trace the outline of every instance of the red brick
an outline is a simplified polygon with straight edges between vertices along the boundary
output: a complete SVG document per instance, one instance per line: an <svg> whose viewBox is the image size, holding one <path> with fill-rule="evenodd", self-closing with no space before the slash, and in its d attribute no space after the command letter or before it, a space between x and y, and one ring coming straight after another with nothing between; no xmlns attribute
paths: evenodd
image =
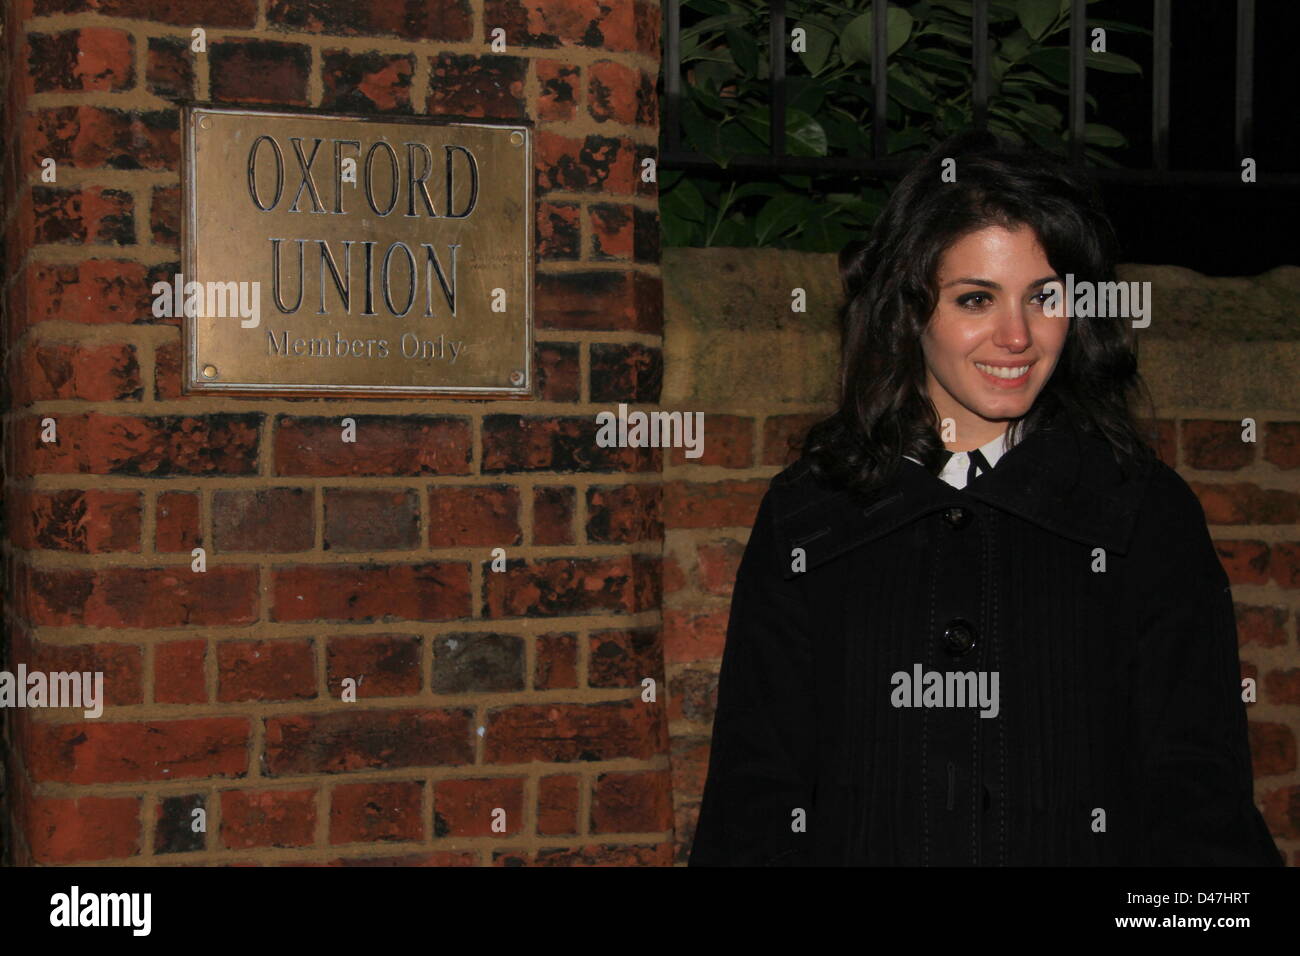
<svg viewBox="0 0 1300 956"><path fill-rule="evenodd" d="M1237 421L1190 420L1181 422L1181 437L1185 464L1193 468L1219 470L1235 470L1250 464L1254 457L1254 444L1242 440L1243 426Z"/></svg>
<svg viewBox="0 0 1300 956"><path fill-rule="evenodd" d="M131 193L124 190L88 186L68 188L31 186L31 203L23 203L20 212L30 233L30 242L36 244L81 244L94 243L131 245L135 243L134 220L134 199Z"/></svg>
<svg viewBox="0 0 1300 956"><path fill-rule="evenodd" d="M597 261L631 260L634 256L635 242L635 224L634 207L629 204L614 204L599 203L588 206L588 218L591 237L590 258Z"/></svg>
<svg viewBox="0 0 1300 956"><path fill-rule="evenodd" d="M1283 588L1295 588L1300 587L1300 541L1284 541L1275 543L1271 549L1270 564L1271 578Z"/></svg>
<svg viewBox="0 0 1300 956"><path fill-rule="evenodd" d="M597 631L588 636L589 654L588 682L591 687L609 688L620 687L641 689L643 679L653 678L657 686L656 695L665 691L664 682L663 653L661 634L658 627Z"/></svg>
<svg viewBox="0 0 1300 956"><path fill-rule="evenodd" d="M1262 584L1268 581L1270 562L1270 551L1265 543L1258 541L1248 541L1215 539L1213 543L1232 585L1245 584Z"/></svg>
<svg viewBox="0 0 1300 956"><path fill-rule="evenodd" d="M1274 839L1300 839L1300 786L1284 786L1263 796L1261 810Z"/></svg>
<svg viewBox="0 0 1300 956"><path fill-rule="evenodd" d="M588 272L537 273L536 280L535 317L536 328L585 331L625 331L663 334L663 304L661 278L638 271L605 270Z"/></svg>
<svg viewBox="0 0 1300 956"><path fill-rule="evenodd" d="M1249 483L1213 484L1190 482L1190 486L1202 504L1208 524L1293 524L1300 520L1300 496L1293 492L1276 489L1264 489Z"/></svg>
<svg viewBox="0 0 1300 956"><path fill-rule="evenodd" d="M549 633L538 636L536 640L536 655L534 679L534 688L540 690L577 688L577 644L576 635L571 633Z"/></svg>
<svg viewBox="0 0 1300 956"><path fill-rule="evenodd" d="M477 852L471 851L453 851L449 850L429 853L407 854L377 857L348 857L332 861L327 865L343 867L463 867L479 865Z"/></svg>
<svg viewBox="0 0 1300 956"><path fill-rule="evenodd" d="M481 468L482 473L553 471L584 471L658 472L661 464L661 448L601 446L596 442L599 426L593 417L530 417L502 414L485 416L482 426L483 454Z"/></svg>
<svg viewBox="0 0 1300 956"><path fill-rule="evenodd" d="M663 375L663 357L660 349L637 344L593 343L590 347L590 392L592 402L629 403L641 402L654 404L659 401ZM659 444L666 444L670 439L667 435L660 437ZM692 434L697 435L698 429L693 429Z"/></svg>
<svg viewBox="0 0 1300 956"><path fill-rule="evenodd" d="M627 758L647 760L667 751L667 732L660 705L643 703L638 699L584 704L559 704L515 705L490 709L485 737L484 762L494 764L526 763L530 761L563 762Z"/></svg>
<svg viewBox="0 0 1300 956"><path fill-rule="evenodd" d="M611 60L597 60L588 67L587 108L591 118L601 123L612 121L619 124L632 125L645 122L646 110L642 88L644 74L639 70Z"/></svg>
<svg viewBox="0 0 1300 956"><path fill-rule="evenodd" d="M136 723L89 721L60 724L33 724L25 754L33 780L79 784L135 782L243 775L248 771L249 724L245 718L225 717Z"/></svg>
<svg viewBox="0 0 1300 956"><path fill-rule="evenodd" d="M15 337L26 329L44 321L57 320L89 325L112 324L131 324L151 315L152 295L145 265L120 260L90 259L77 263L29 263L23 270L21 283L27 294L19 303L19 314L13 316Z"/></svg>
<svg viewBox="0 0 1300 956"><path fill-rule="evenodd" d="M180 341L171 341L159 345L155 351L154 399L161 401L182 398L181 365L183 358L182 347Z"/></svg>
<svg viewBox="0 0 1300 956"><path fill-rule="evenodd" d="M104 674L103 703L105 707L134 705L142 702L143 653L138 645L107 643L64 645L32 640L31 632L21 627L15 627L8 652L9 668L12 672L18 664L25 664L28 671L53 672L98 672Z"/></svg>
<svg viewBox="0 0 1300 956"><path fill-rule="evenodd" d="M770 416L763 423L763 453L762 464L766 466L776 465L782 467L789 465L798 459L803 440L809 428L826 416L813 413Z"/></svg>
<svg viewBox="0 0 1300 956"><path fill-rule="evenodd" d="M193 572L188 565L181 568L100 567L95 569L32 569L24 593L30 603L27 611L32 622L39 625L139 628L252 624L257 618L257 569L250 567L210 567L203 573Z"/></svg>
<svg viewBox="0 0 1300 956"><path fill-rule="evenodd" d="M691 458L686 457L687 448L675 445L671 451L671 463L675 466L710 466L748 469L753 467L755 454L754 446L755 420L749 417L713 414L703 416L703 433L693 427L692 437L697 442L696 452L702 452L699 457Z"/></svg>
<svg viewBox="0 0 1300 956"><path fill-rule="evenodd" d="M714 610L673 610L664 612L664 659L666 664L706 660L720 659L725 641L728 618L728 608L721 608Z"/></svg>
<svg viewBox="0 0 1300 956"><path fill-rule="evenodd" d="M589 134L580 140L539 129L535 138L535 189L539 195L558 190L569 192L601 192L617 195L637 195L640 175L637 144L630 137Z"/></svg>
<svg viewBox="0 0 1300 956"><path fill-rule="evenodd" d="M1249 606L1238 603L1234 605L1240 646L1255 644L1261 646L1278 646L1286 642L1286 624L1289 611L1284 607L1267 607Z"/></svg>
<svg viewBox="0 0 1300 956"><path fill-rule="evenodd" d="M83 796L76 798L52 797L34 797L27 808L25 835L34 862L42 865L92 862L133 857L140 853L142 838L139 797L109 797Z"/></svg>
<svg viewBox="0 0 1300 956"><path fill-rule="evenodd" d="M249 490L215 490L212 497L212 511L214 550L222 552L236 552L279 553L311 550L315 544L314 491L309 488L292 487Z"/></svg>
<svg viewBox="0 0 1300 956"><path fill-rule="evenodd" d="M558 545L571 544L575 541L573 528L576 504L576 491L568 486L550 487L534 487L533 518L533 543L540 545Z"/></svg>
<svg viewBox="0 0 1300 956"><path fill-rule="evenodd" d="M155 95L172 99L187 100L192 98L194 93L194 55L187 40L176 37L149 37L148 42L146 73L146 84L149 92Z"/></svg>
<svg viewBox="0 0 1300 956"><path fill-rule="evenodd" d="M384 842L425 839L421 813L423 784L417 781L397 782L345 784L333 788L331 799L329 840L332 845L359 842Z"/></svg>
<svg viewBox="0 0 1300 956"><path fill-rule="evenodd" d="M579 401L581 388L579 351L580 347L577 343L542 342L535 345L535 364L538 397L543 401L564 402L574 402Z"/></svg>
<svg viewBox="0 0 1300 956"><path fill-rule="evenodd" d="M376 489L324 488L324 549L332 551L358 551L411 550L420 547L418 491L411 489Z"/></svg>
<svg viewBox="0 0 1300 956"><path fill-rule="evenodd" d="M665 771L644 772L614 772L599 775L594 782L591 807L591 833L664 831L672 829L672 799L670 775Z"/></svg>
<svg viewBox="0 0 1300 956"><path fill-rule="evenodd" d="M520 504L519 489L510 485L474 486L454 486L436 485L429 489L429 546L436 547L482 546L489 547L507 547L523 543L519 515Z"/></svg>
<svg viewBox="0 0 1300 956"><path fill-rule="evenodd" d="M538 202L537 206L535 236L535 256L537 260L577 260L580 255L581 226L579 217L580 207L576 202Z"/></svg>
<svg viewBox="0 0 1300 956"><path fill-rule="evenodd" d="M342 476L382 476L465 475L470 473L472 435L469 419L457 417L351 415L356 423L356 443L342 442L341 418L305 418L282 416L277 419L274 447L277 475Z"/></svg>
<svg viewBox="0 0 1300 956"><path fill-rule="evenodd" d="M83 105L53 107L34 111L24 118L22 159L29 171L40 170L43 158L53 157L61 169L69 167L82 170L144 169L158 171L178 171L181 142L178 117L174 110L136 112L95 106Z"/></svg>
<svg viewBox="0 0 1300 956"><path fill-rule="evenodd" d="M178 187L154 187L151 194L150 207L150 229L154 244L175 248L179 248L181 225L181 195Z"/></svg>
<svg viewBox="0 0 1300 956"><path fill-rule="evenodd" d="M38 93L56 91L114 91L129 89L134 84L134 57L132 36L125 31L98 27L87 27L53 34L28 34L26 69L18 71L24 75L26 93Z"/></svg>
<svg viewBox="0 0 1300 956"><path fill-rule="evenodd" d="M426 99L424 112L429 115L460 118L486 118L494 120L517 120L527 117L524 89L528 66L527 58L506 55L479 55L444 52L430 58L430 77L431 93Z"/></svg>
<svg viewBox="0 0 1300 956"><path fill-rule="evenodd" d="M1300 669L1295 668L1288 670L1274 670L1267 673L1264 680L1264 689L1265 695L1270 702L1291 705L1300 705Z"/></svg>
<svg viewBox="0 0 1300 956"><path fill-rule="evenodd" d="M207 28L220 27L255 28L257 18L257 0L225 0L216 6L209 0L33 0L35 16L65 13L88 13L110 16L149 20L186 28L200 24Z"/></svg>
<svg viewBox="0 0 1300 956"><path fill-rule="evenodd" d="M534 107L537 118L545 122L564 122L575 118L580 67L567 61L533 58L533 63L539 95Z"/></svg>
<svg viewBox="0 0 1300 956"><path fill-rule="evenodd" d="M770 482L763 480L728 480L708 483L679 481L664 484L664 519L667 529L700 528L752 527L763 495Z"/></svg>
<svg viewBox="0 0 1300 956"><path fill-rule="evenodd" d="M721 539L714 542L700 543L697 552L698 574L701 589L707 593L727 597L731 595L741 559L744 551L744 544L733 539Z"/></svg>
<svg viewBox="0 0 1300 956"><path fill-rule="evenodd" d="M218 701L233 702L256 700L286 700L315 698L316 690L313 644L310 639L292 640L283 639L271 641L226 641L217 645L218 681Z"/></svg>
<svg viewBox="0 0 1300 956"><path fill-rule="evenodd" d="M1248 725L1253 771L1256 777L1287 774L1295 770L1297 765L1296 741L1293 729L1285 724L1250 721Z"/></svg>
<svg viewBox="0 0 1300 956"><path fill-rule="evenodd" d="M204 639L171 641L157 645L154 650L154 701L165 704L185 704L204 703L208 700L204 668L207 644Z"/></svg>
<svg viewBox="0 0 1300 956"><path fill-rule="evenodd" d="M470 570L468 564L449 562L430 562L416 565L316 565L272 569L272 619L276 621L331 620L365 622L397 620L440 621L470 616Z"/></svg>
<svg viewBox="0 0 1300 956"><path fill-rule="evenodd" d="M14 382L13 403L19 407L36 401L65 399L91 401L137 401L143 396L136 347L125 343L92 344L30 342L17 354L18 370Z"/></svg>
<svg viewBox="0 0 1300 956"><path fill-rule="evenodd" d="M1300 468L1300 422L1268 422L1266 427L1263 458L1281 469L1291 469Z"/></svg>
<svg viewBox="0 0 1300 956"><path fill-rule="evenodd" d="M586 537L590 543L631 543L662 540L664 531L661 513L662 502L661 487L658 483L639 483L616 486L593 486L587 489L587 514Z"/></svg>
<svg viewBox="0 0 1300 956"><path fill-rule="evenodd" d="M359 53L338 49L328 49L323 52L322 78L323 82L322 108L364 113L391 112L409 113L411 109L411 83L416 60L410 55L369 52Z"/></svg>
<svg viewBox="0 0 1300 956"><path fill-rule="evenodd" d="M139 492L67 489L55 491L16 491L12 493L12 508L9 519L14 547L31 550L50 550L89 554L120 552L140 553L141 548L142 498Z"/></svg>
<svg viewBox="0 0 1300 956"><path fill-rule="evenodd" d="M432 41L468 41L472 39L473 17L469 0L407 0L400 4L358 4L350 0L269 0L266 19L271 29L348 36L393 35L409 40Z"/></svg>
<svg viewBox="0 0 1300 956"><path fill-rule="evenodd" d="M233 790L221 792L221 843L227 849L246 849L262 847L300 847L313 845L316 825L316 792L311 789L289 791L266 790L262 791Z"/></svg>
<svg viewBox="0 0 1300 956"><path fill-rule="evenodd" d="M214 42L210 41L208 51L211 98L215 102L307 106L312 53L309 47L302 44L247 38L222 37Z"/></svg>
<svg viewBox="0 0 1300 956"><path fill-rule="evenodd" d="M434 793L434 832L437 837L507 836L520 833L523 821L523 778L449 779L436 782ZM505 810L504 831L493 831L494 813L498 809Z"/></svg>
<svg viewBox="0 0 1300 956"><path fill-rule="evenodd" d="M191 553L194 548L202 544L200 525L200 501L197 492L172 492L158 493L155 509L155 548L159 553L180 552Z"/></svg>
<svg viewBox="0 0 1300 956"><path fill-rule="evenodd" d="M473 729L474 711L470 708L433 709L426 707L372 711L349 709L327 713L266 717L264 769L267 775L337 773L360 770L468 764L474 760Z"/></svg>
<svg viewBox="0 0 1300 956"><path fill-rule="evenodd" d="M538 813L537 832L543 835L561 835L576 834L578 829L579 777L572 775L554 775L540 778L538 788Z"/></svg>
<svg viewBox="0 0 1300 956"><path fill-rule="evenodd" d="M565 0L561 2L536 3L523 0L485 0L483 16L485 39L490 39L490 31L497 27L504 28L508 44L530 47L592 47L612 51L631 51L639 49L639 43L644 41L633 3L610 3L599 0Z"/></svg>
<svg viewBox="0 0 1300 956"><path fill-rule="evenodd" d="M545 617L600 613L632 614L658 607L660 587L657 560L649 555L622 555L602 558L564 558L508 561L506 572L485 572L483 616L488 617L516 616Z"/></svg>
<svg viewBox="0 0 1300 956"><path fill-rule="evenodd" d="M331 637L327 645L327 681L329 696L336 700L342 699L342 680L349 677L357 681L356 696L358 700L379 697L407 696L419 693L422 685L421 638L415 635L389 634Z"/></svg>
<svg viewBox="0 0 1300 956"><path fill-rule="evenodd" d="M15 430L17 474L119 474L154 477L177 475L249 475L257 473L260 415L221 413L204 416L133 416L92 413L55 415L58 440L52 443L41 442L41 416L33 415L18 420Z"/></svg>

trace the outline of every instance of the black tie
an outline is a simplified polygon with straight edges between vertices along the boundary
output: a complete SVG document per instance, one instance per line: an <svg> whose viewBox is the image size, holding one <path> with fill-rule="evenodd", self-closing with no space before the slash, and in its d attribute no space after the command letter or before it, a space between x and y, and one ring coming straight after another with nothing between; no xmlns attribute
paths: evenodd
<svg viewBox="0 0 1300 956"><path fill-rule="evenodd" d="M991 470L991 466L978 448L968 453L969 463L966 479L967 486L981 473L986 473Z"/></svg>

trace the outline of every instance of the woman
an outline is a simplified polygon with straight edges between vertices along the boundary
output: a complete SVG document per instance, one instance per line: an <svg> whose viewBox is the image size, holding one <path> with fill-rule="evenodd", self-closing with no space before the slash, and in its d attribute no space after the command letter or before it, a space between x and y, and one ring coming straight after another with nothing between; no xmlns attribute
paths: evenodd
<svg viewBox="0 0 1300 956"><path fill-rule="evenodd" d="M1064 301L1063 284L1113 281L1113 234L1093 194L1069 167L975 132L946 141L899 184L863 249L840 255L846 293L840 407L808 434L801 459L771 480L738 572L720 675L710 763L690 861L691 865L1279 865L1282 861L1255 806L1231 592L1194 494L1143 442L1129 408L1141 385L1123 316L1085 317Z"/></svg>

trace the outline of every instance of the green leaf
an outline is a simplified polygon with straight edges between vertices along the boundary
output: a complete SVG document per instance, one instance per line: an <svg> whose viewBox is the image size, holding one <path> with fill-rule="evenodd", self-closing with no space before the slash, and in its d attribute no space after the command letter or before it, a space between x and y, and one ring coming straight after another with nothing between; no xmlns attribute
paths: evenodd
<svg viewBox="0 0 1300 956"><path fill-rule="evenodd" d="M840 37L840 54L844 63L849 64L857 62L871 63L873 46L872 13L868 12L857 17L846 26ZM886 13L886 56L891 55L905 44L910 36L914 20L907 11L891 6Z"/></svg>
<svg viewBox="0 0 1300 956"><path fill-rule="evenodd" d="M811 115L800 110L786 108L786 152L793 156L827 156L828 139L824 129ZM764 108L754 107L744 112L738 120L762 139L769 149L772 143L769 112Z"/></svg>
<svg viewBox="0 0 1300 956"><path fill-rule="evenodd" d="M796 24L806 30L806 51L798 54L806 69L812 74L817 74L823 69L831 54L836 38L834 33L822 27L804 20Z"/></svg>
<svg viewBox="0 0 1300 956"><path fill-rule="evenodd" d="M1129 58L1115 53L1095 53L1090 51L1085 54L1085 62L1088 67L1114 73L1142 75L1141 65Z"/></svg>
<svg viewBox="0 0 1300 956"><path fill-rule="evenodd" d="M1016 11L1019 21L1029 36L1035 39L1041 38L1057 17L1060 7L1059 0L1017 0Z"/></svg>
<svg viewBox="0 0 1300 956"><path fill-rule="evenodd" d="M761 244L804 222L809 215L811 203L805 196L788 193L772 197L759 212L755 222L755 232L757 240Z"/></svg>
<svg viewBox="0 0 1300 956"><path fill-rule="evenodd" d="M1084 140L1088 144L1104 147L1123 147L1127 145L1127 140L1120 132L1107 125L1092 123L1086 123L1084 127Z"/></svg>
<svg viewBox="0 0 1300 956"><path fill-rule="evenodd" d="M758 75L758 46L752 34L746 31L734 28L728 28L725 32L726 42L735 63L746 76L752 77Z"/></svg>

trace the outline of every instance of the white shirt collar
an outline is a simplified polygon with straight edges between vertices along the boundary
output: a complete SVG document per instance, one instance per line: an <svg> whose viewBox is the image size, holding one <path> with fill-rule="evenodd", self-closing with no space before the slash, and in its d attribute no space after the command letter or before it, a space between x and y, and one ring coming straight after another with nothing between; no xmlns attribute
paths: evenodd
<svg viewBox="0 0 1300 956"><path fill-rule="evenodd" d="M966 452L954 452L937 477L954 487L960 489L965 487L970 455ZM979 450L992 468L1006 451L1006 431L980 447ZM910 456L905 456L914 461L918 461Z"/></svg>

